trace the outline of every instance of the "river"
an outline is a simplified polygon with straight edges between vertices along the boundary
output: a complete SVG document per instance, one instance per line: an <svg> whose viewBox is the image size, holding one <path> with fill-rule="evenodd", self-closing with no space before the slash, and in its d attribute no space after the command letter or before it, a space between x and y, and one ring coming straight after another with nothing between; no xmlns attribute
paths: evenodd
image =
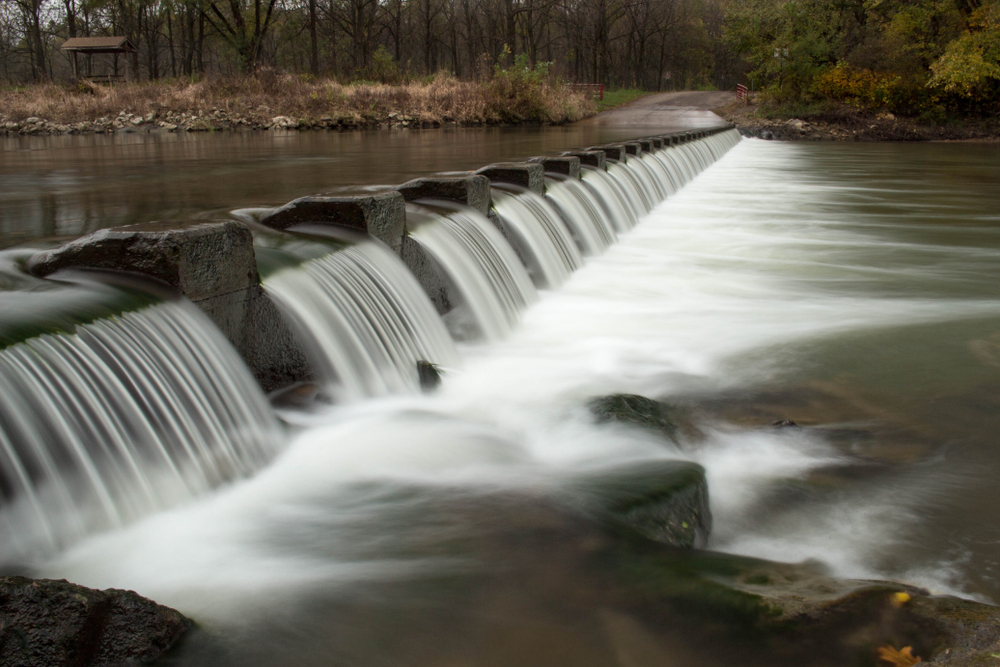
<svg viewBox="0 0 1000 667"><path fill-rule="evenodd" d="M543 290L510 336L500 342L459 344L460 359L436 394L370 399L308 413L284 412L289 441L277 460L253 477L120 530L92 537L32 568L34 572L97 587L130 588L190 615L202 626L167 662L179 665L567 665L683 664L780 664L739 647L698 647L700 637L623 601L595 554L593 530L575 514L567 480L629 462L682 458L697 461L707 470L714 524L708 549L786 562L818 561L835 576L895 580L996 603L1000 600L997 508L1000 504L1000 148L994 144L819 144L744 140L554 290ZM285 138L124 139L94 156L104 138L56 138L26 153L0 153L3 189L0 237L7 246L143 219L201 216L242 206L272 205L339 185L370 185L609 140L557 128L523 132L490 129L418 133L412 143L390 135L295 135ZM594 424L583 406L590 396L626 391L661 398L686 413L690 425L677 445L617 424ZM622 655L643 645L646 658ZM788 418L802 428L770 426Z"/></svg>

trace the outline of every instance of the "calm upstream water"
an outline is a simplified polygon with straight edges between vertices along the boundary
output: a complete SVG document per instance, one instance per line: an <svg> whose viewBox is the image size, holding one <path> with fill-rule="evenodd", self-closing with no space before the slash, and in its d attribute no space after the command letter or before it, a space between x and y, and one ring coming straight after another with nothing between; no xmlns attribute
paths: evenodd
<svg viewBox="0 0 1000 667"><path fill-rule="evenodd" d="M348 132L284 132L63 135L40 137L0 137L0 248L39 238L74 237L100 228L156 220L217 216L221 212L248 206L279 206L295 198L372 184L398 184L417 177L444 171L476 169L492 162L519 159L636 137L636 131L578 126L541 128L447 128L423 131L415 130Z"/></svg>
<svg viewBox="0 0 1000 667"><path fill-rule="evenodd" d="M167 662L172 665L747 665L780 663L643 607L641 595L615 584L614 565L603 559L601 537L574 509L583 502L573 480L626 464L683 457L706 467L715 522L708 549L787 562L819 561L835 576L891 579L998 603L1000 595L1000 144L808 144L744 140L598 255L591 257L556 290L542 290L508 337L485 344L462 343L438 393L361 400L312 412L281 411L289 436L276 460L252 477L120 529L91 537L51 559L28 564L34 573L98 587L130 588L192 616L201 626ZM0 236L5 246L127 222L270 204L331 188L330 169L344 175L341 184L397 183L422 173L469 167L574 146L565 129L538 131L426 132L409 142L380 134L370 146L361 135L294 135L285 151L246 137L134 141L89 157L87 140L72 138L24 154L0 153ZM583 406L589 398L616 391L659 397L683 410L690 422L677 446L620 424L595 425ZM806 428L773 428L783 418Z"/></svg>

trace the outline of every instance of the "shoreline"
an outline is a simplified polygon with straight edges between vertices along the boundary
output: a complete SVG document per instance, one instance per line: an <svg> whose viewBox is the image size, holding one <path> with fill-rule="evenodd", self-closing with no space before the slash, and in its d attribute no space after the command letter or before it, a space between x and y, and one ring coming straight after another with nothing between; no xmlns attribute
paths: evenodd
<svg viewBox="0 0 1000 667"><path fill-rule="evenodd" d="M929 125L918 123L914 119L896 116L886 112L878 113L864 112L845 106L821 113L765 118L759 115L761 105L736 102L712 110L716 114L736 126L743 136L785 141L964 141L991 142L1000 141L1000 119L969 121L960 125Z"/></svg>
<svg viewBox="0 0 1000 667"><path fill-rule="evenodd" d="M317 118L278 115L269 119L241 116L213 109L203 114L183 112L152 113L144 115L126 112L110 117L105 116L93 120L70 123L61 123L38 117L30 117L22 121L0 119L0 137L64 135L207 132L258 132L276 130L301 131L319 130L332 131L346 131L392 129L435 129L445 127L511 127L524 126L535 127L564 125L574 121L569 120L553 121L529 120L505 122L501 121L464 121L427 119L394 111L378 118L362 119L330 115ZM593 117L589 115L579 119Z"/></svg>
<svg viewBox="0 0 1000 667"><path fill-rule="evenodd" d="M591 98L529 71L498 71L490 81L461 81L444 75L425 81L395 84L361 83L343 85L333 80L310 80L268 72L242 77L216 77L193 82L172 80L104 86L82 81L71 87L55 84L41 84L25 88L0 89L0 135L102 134L116 132L199 132L289 130L348 130L386 128L432 128L446 126L502 126L563 124L592 116L598 111Z"/></svg>

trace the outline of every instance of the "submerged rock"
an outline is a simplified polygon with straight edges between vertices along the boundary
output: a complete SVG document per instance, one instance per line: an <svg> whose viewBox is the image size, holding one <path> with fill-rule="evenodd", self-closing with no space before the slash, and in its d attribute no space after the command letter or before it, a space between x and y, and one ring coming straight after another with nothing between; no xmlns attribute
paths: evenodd
<svg viewBox="0 0 1000 667"><path fill-rule="evenodd" d="M0 667L90 667L148 663L160 658L192 626L192 622L177 611L157 604L133 592L112 589L100 591L72 584L64 580L37 580L14 576L0 578Z"/></svg>
<svg viewBox="0 0 1000 667"><path fill-rule="evenodd" d="M420 387L423 391L428 392L435 390L441 383L441 371L434 363L421 360L417 360L417 368Z"/></svg>
<svg viewBox="0 0 1000 667"><path fill-rule="evenodd" d="M880 656L908 652L926 662L957 667L995 663L1000 652L1000 608L949 596L936 596L913 586L891 582L837 579L829 576L817 563L786 564L706 551L679 550L633 543L615 548L618 577L645 608L666 611L675 621L690 626L691 633L715 632L743 643L745 649L767 658L763 664L828 666L896 664L880 660Z"/></svg>
<svg viewBox="0 0 1000 667"><path fill-rule="evenodd" d="M638 395L628 394L616 394L592 399L587 405L599 422L626 422L654 430L676 443L680 420L677 409L661 402Z"/></svg>
<svg viewBox="0 0 1000 667"><path fill-rule="evenodd" d="M636 532L647 538L677 547L688 548L704 546L710 533L712 520L704 468L696 463L685 461L646 461L639 463L601 472L577 482L596 511L617 526Z"/></svg>

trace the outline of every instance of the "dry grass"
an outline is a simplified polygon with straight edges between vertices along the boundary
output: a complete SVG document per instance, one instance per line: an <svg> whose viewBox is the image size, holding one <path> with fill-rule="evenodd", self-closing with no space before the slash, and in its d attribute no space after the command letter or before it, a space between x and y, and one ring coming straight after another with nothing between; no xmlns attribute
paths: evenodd
<svg viewBox="0 0 1000 667"><path fill-rule="evenodd" d="M307 77L264 71L252 76L227 78L213 77L196 82L174 80L117 84L113 86L81 83L73 87L49 84L20 88L0 89L0 120L21 122L33 116L55 123L77 123L117 116L121 111L142 116L154 111L160 114L171 112L203 115L217 110L256 123L266 123L277 115L299 119L341 118L362 122L383 119L393 112L426 122L488 123L537 121L558 123L576 120L594 113L594 104L589 100L549 81L511 89L493 82L464 82L443 74L428 82L391 85L362 83L343 85L331 80L313 80Z"/></svg>

